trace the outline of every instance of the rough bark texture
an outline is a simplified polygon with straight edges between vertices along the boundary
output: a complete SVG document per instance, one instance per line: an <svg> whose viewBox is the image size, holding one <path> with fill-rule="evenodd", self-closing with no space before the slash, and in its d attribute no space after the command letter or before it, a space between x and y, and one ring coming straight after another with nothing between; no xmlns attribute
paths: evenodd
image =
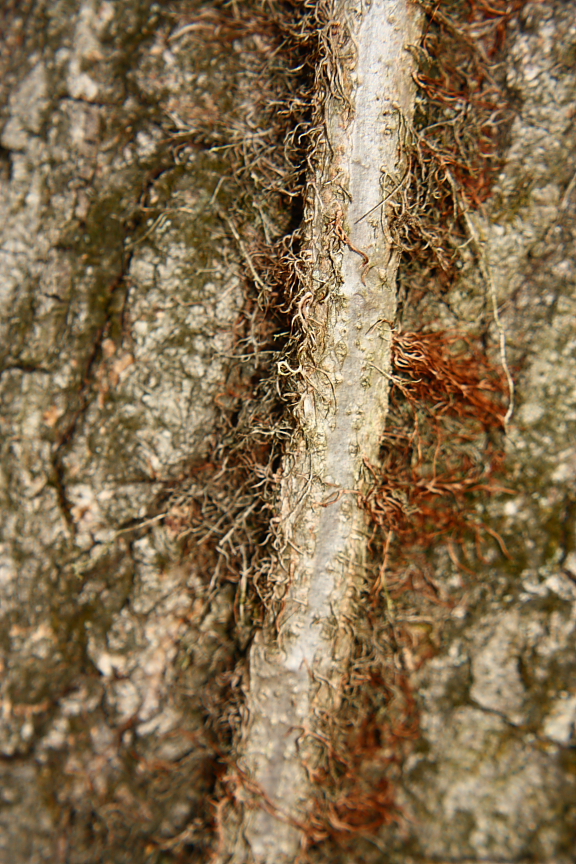
<svg viewBox="0 0 576 864"><path fill-rule="evenodd" d="M570 862L575 856L576 779L574 762L576 609L574 534L575 409L574 370L574 304L576 296L574 100L576 96L574 61L576 7L574 3L528 3L512 24L504 71L515 109L504 166L484 211L469 216L478 245L469 255L457 284L441 304L430 295L403 313L406 329L426 326L472 332L480 320L488 321L495 352L500 338L492 318L491 279L507 336L508 361L516 376L516 408L508 429L506 469L501 481L515 493L483 506L485 520L504 537L511 557L506 559L495 543L490 565L479 568L477 580L468 580L460 602L448 617L432 613L425 626L435 628L440 651L412 677L421 712L421 738L403 768L402 799L409 825L391 858L400 861L523 861ZM445 553L436 559L436 572L446 586L462 580Z"/></svg>
<svg viewBox="0 0 576 864"><path fill-rule="evenodd" d="M1 489L2 531L0 578L2 664L0 858L3 862L153 861L185 828L193 845L195 823L207 806L211 757L197 739L204 726L207 686L229 661L230 595L206 602L197 560L183 561L172 534L156 517L160 500L191 458L202 456L232 336L231 326L241 302L239 267L221 224L208 205L224 169L220 157L186 145L176 154L168 142L178 122L190 124L199 112L225 100L238 83L233 51L227 65L186 49L186 39L166 41L181 19L147 3L26 3L6 11L7 68L2 76L3 102L0 268L2 374L0 384L2 422Z"/></svg>
<svg viewBox="0 0 576 864"><path fill-rule="evenodd" d="M206 720L221 711L222 674L242 658L233 630L233 586L210 587L212 573L202 555L186 555L162 513L170 493L206 455L245 293L246 258L218 211L230 204L225 140L210 135L223 116L257 139L261 121L253 102L268 74L250 63L266 37L239 29L215 42L189 41L219 4L29 0L4 4L0 87L0 336L0 662L0 864L211 861L214 778L225 769L206 739ZM503 536L510 558L495 543L488 560L464 575L441 544L431 554L441 605L410 596L395 608L395 624L413 627L414 643L396 662L409 672L420 715L420 737L395 775L399 823L366 840L353 836L343 850L321 844L309 852L315 862L568 864L575 860L576 598L576 417L574 307L576 300L576 148L574 142L576 5L573 0L528 2L513 17L502 61L515 112L493 196L469 215L460 277L442 299L424 290L401 310L403 328L485 332L489 352L498 363L500 336L491 305L495 292L516 387L516 408L507 429L504 485L515 491L480 504L484 521ZM311 286L330 285L329 300L312 308L320 341L305 372L310 388L296 414L302 433L285 457L279 538L288 542L274 577L286 603L275 628L266 626L250 648L249 723L237 742L241 766L256 783L244 786L245 822L226 824L217 855L236 863L294 861L311 792L302 757L314 766L314 709L339 710L334 683L344 667L354 629L348 589L362 566L363 522L351 490L359 487L362 456L375 459L384 424L396 261L384 223L364 216L381 198L380 172L401 173L397 104L410 117L410 68L403 46L417 40L415 11L399 0L345 6L358 52L346 60L351 114L336 99L327 103L328 148L316 177L306 242L314 254ZM274 234L267 193L261 193L263 231Z"/></svg>

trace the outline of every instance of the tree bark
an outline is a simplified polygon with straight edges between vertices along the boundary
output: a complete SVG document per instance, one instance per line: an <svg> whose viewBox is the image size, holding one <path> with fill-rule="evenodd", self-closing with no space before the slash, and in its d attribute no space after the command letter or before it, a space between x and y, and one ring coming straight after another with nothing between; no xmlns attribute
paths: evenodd
<svg viewBox="0 0 576 864"><path fill-rule="evenodd" d="M576 607L574 315L576 284L575 2L411 4L408 0L262 3L30 0L4 3L0 89L0 506L0 863L12 864L130 862L328 862L570 864L575 856ZM484 534L457 547L441 533L425 547L426 584L415 582L415 556L392 585L387 546L364 510L381 456L400 445L388 393L408 380L391 359L392 339L406 333L443 334L481 346L493 368L507 366L515 388L504 430L485 429L465 446L472 464L499 450L498 486L469 497ZM475 86L501 88L510 105L490 192L472 198L462 167L439 155L453 209L427 198L428 214L410 210L407 170L432 81L440 82L447 109L467 115L458 67L433 59L418 42L442 25L486 65ZM283 405L282 460L268 467L270 431L255 412L253 452L241 437L244 408L294 379L298 402ZM454 263L449 279L437 281L435 235L423 253L401 250L402 221L425 216L459 226L441 254ZM353 794L333 792L327 764L348 782L356 771L365 787L393 789L371 822ZM297 249L299 285L281 288L271 261L289 239ZM341 717L350 743L370 738L362 753L337 751L326 730ZM288 182L278 167L297 138L317 150L299 153ZM424 486L437 472L415 448L411 468ZM483 39L496 20L499 34L488 57ZM330 803L320 829L315 807L322 794ZM453 422L455 440L469 428Z"/></svg>
<svg viewBox="0 0 576 864"><path fill-rule="evenodd" d="M208 815L214 754L202 739L207 707L219 692L218 675L229 669L234 647L228 634L231 612L230 588L210 599L201 562L183 559L175 534L164 523L162 505L192 459L203 459L233 341L232 327L242 303L241 264L233 241L210 203L226 168L219 154L191 142L182 132L211 111L214 125L226 93L243 89L243 78L232 51L218 67L210 44L192 57L186 35L177 36L193 9L183 6L165 10L140 0L119 4L88 2L14 4L5 8L5 68L2 77L1 331L2 479L2 709L0 723L3 801L0 817L0 858L3 862L142 861L204 844L203 813Z"/></svg>
<svg viewBox="0 0 576 864"><path fill-rule="evenodd" d="M479 211L468 213L468 240L474 251L453 288L441 304L428 297L417 308L404 310L407 330L432 320L436 328L471 330L486 316L495 358L500 354L501 328L505 332L508 363L515 376L515 408L507 428L505 472L501 480L513 493L483 501L483 519L505 539L509 556L494 548L475 583L464 577L466 590L450 616L434 615L439 629L436 656L413 673L413 685L421 707L421 738L402 770L402 802L411 818L412 854L422 861L570 861L574 856L575 780L570 747L574 740L574 670L575 624L573 470L574 461L574 344L570 333L576 285L574 233L576 152L569 118L576 90L573 62L566 53L574 42L575 3L527 3L511 22L503 69L515 110L502 167L490 198ZM452 563L436 561L436 572L444 583L455 577ZM400 839L392 860L405 860L406 839ZM501 321L494 320L493 293Z"/></svg>

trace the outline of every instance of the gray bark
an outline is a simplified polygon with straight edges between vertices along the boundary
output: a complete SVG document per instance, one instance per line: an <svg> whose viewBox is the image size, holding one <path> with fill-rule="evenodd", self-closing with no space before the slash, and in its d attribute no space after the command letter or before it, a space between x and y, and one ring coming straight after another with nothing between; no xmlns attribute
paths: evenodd
<svg viewBox="0 0 576 864"><path fill-rule="evenodd" d="M404 314L407 329L433 321L433 327L474 331L478 321L492 318L490 291L492 281L507 342L508 363L516 373L516 408L508 427L505 483L515 493L485 504L484 519L505 538L511 557L509 561L494 550L490 565L479 569L479 584L469 584L449 617L429 608L423 616L440 650L412 676L421 712L421 737L403 767L401 784L411 840L398 839L393 861L574 861L576 785L574 776L576 595L574 559L574 469L575 413L573 317L576 296L575 185L576 155L572 115L576 89L573 60L575 3L528 3L511 27L505 70L516 108L502 170L484 211L469 214L471 235L480 246L467 262L457 283L441 305L430 296ZM448 592L458 577L448 557L437 558L436 573ZM496 357L500 337L493 319L489 327Z"/></svg>
<svg viewBox="0 0 576 864"><path fill-rule="evenodd" d="M340 711L336 684L346 669L356 627L354 597L365 577L365 523L356 503L363 455L376 462L387 407L390 326L395 314L396 249L391 248L386 221L356 220L381 199L380 171L400 178L403 164L396 106L410 119L412 94L406 42L417 42L416 8L382 0L347 8L358 52L347 67L351 115L337 100L327 101L327 147L313 177L306 222L310 285L330 283L329 299L309 308L314 331L299 355L309 387L293 415L297 435L284 457L270 587L285 605L280 619L234 629L234 585L213 581L214 560L182 551L189 502L202 491L190 467L208 462L252 264L221 212L240 204L267 234L280 235L290 220L264 190L251 210L252 180L230 178L225 146L251 140L268 128L255 99L278 69L259 60L267 35L242 30L208 39L214 5L81 1L5 3L0 85L0 500L0 864L128 862L295 860L314 791L301 759L315 765L314 709ZM430 555L439 597L452 607L411 595L395 605L392 626L415 635L390 662L409 674L420 717L420 738L398 749L398 766L390 770L401 819L370 838L351 837L343 849L322 842L308 853L316 862L457 862L570 864L575 858L576 610L574 312L576 293L575 3L539 0L514 13L502 62L516 108L494 192L481 209L468 212L460 276L441 300L430 291L402 310L403 329L485 330L489 353L499 362L502 327L515 383L515 410L506 429L506 485L515 492L482 502L482 519L506 541L510 559L495 546L472 579L463 575L441 543ZM246 634L253 635L244 707L237 706ZM211 806L240 768L249 782ZM395 105L371 141L381 108L373 91ZM382 73L360 72L374 47ZM206 726L222 731L217 748ZM227 760L228 781L215 788ZM230 142L214 130L229 127ZM376 611L385 623L391 607Z"/></svg>
<svg viewBox="0 0 576 864"><path fill-rule="evenodd" d="M207 706L220 690L217 675L229 667L231 596L226 590L210 600L199 561L182 561L175 531L163 523L159 503L192 458L203 459L233 340L232 326L242 302L240 261L210 203L224 169L221 157L184 142L175 159L170 136L194 125L200 104L206 113L241 83L233 51L218 64L213 52L192 53L186 38L167 40L187 20L146 3L38 3L6 13L7 69L3 77L3 104L0 267L2 377L1 537L2 701L0 728L3 785L0 815L1 862L142 861L196 841L209 793L212 754L202 739Z"/></svg>

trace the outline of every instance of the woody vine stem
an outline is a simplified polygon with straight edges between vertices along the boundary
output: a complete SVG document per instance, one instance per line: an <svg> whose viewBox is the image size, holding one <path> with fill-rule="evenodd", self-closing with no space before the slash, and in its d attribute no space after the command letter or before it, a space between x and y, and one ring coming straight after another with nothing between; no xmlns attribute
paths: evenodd
<svg viewBox="0 0 576 864"><path fill-rule="evenodd" d="M302 843L312 792L310 774L314 766L318 714L338 710L338 690L350 654L349 617L355 579L362 565L366 544L365 517L359 506L365 460L375 464L387 409L392 326L396 309L395 283L399 256L390 239L384 182L400 187L405 170L401 148L403 118L411 118L414 100L413 61L405 45L417 41L419 16L416 7L407 0L347 0L334 6L332 27L350 37L343 41L339 67L344 98L327 93L323 106L325 134L309 184L306 248L308 289L318 300L312 305L302 379L304 383L296 413L298 432L284 461L278 518L278 556L274 582L283 606L281 616L259 633L250 652L249 719L238 764L251 782L244 788L242 824L229 832L230 844L222 860L269 864L295 861Z"/></svg>

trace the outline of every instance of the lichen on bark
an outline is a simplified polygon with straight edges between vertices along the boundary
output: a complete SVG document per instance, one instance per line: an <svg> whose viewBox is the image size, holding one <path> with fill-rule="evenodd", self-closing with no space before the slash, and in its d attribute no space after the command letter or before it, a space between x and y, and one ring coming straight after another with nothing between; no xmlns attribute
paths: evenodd
<svg viewBox="0 0 576 864"><path fill-rule="evenodd" d="M208 45L191 56L186 38L169 41L192 10L185 4L164 9L149 3L72 2L7 9L7 68L3 77L2 186L2 322L2 633L3 667L0 748L10 780L1 814L2 861L169 860L185 846L204 848L216 754L204 728L210 703L224 685L217 676L230 668L234 647L228 632L232 608L229 588L209 597L198 561L183 562L181 544L164 522L160 505L193 458L205 456L207 435L216 418L215 398L225 377L241 302L242 263L215 207L226 205L227 192L220 182L229 169L219 152L180 131L202 104L211 106L213 123L233 105L242 116L246 67L241 53ZM28 825L32 806L37 827Z"/></svg>
<svg viewBox="0 0 576 864"><path fill-rule="evenodd" d="M573 856L575 791L572 758L573 715L574 585L570 568L574 529L570 482L572 394L567 329L574 289L573 235L567 228L574 205L573 158L569 114L574 95L574 69L561 58L574 39L574 4L526 3L512 17L496 74L512 108L498 173L490 195L478 210L469 209L468 240L456 279L440 300L433 294L407 294L402 326L474 335L481 331L495 363L500 363L500 325L494 318L491 290L495 293L506 341L507 361L515 377L515 407L503 445L506 457L497 479L509 493L483 498L475 505L482 521L501 536L505 550L493 539L474 566L474 578L459 570L440 543L432 560L441 595L448 598L459 582L459 601L451 613L429 610L436 656L427 662L416 661L411 681L420 706L421 736L402 770L399 800L411 822L409 835L387 840L392 860L570 861Z"/></svg>
<svg viewBox="0 0 576 864"><path fill-rule="evenodd" d="M0 97L0 207L8 216L0 231L1 469L0 610L0 860L10 862L294 861L423 862L569 862L574 859L575 610L573 325L574 279L574 2L361 2L175 2L6 2ZM418 548L395 538L381 506L390 452L400 452L398 418L410 416L411 449L404 476L429 489L451 456L417 450L437 434L433 410L444 412L470 486L434 492L437 507L458 511L453 534L439 518ZM421 379L390 357L393 337L397 351L434 344L454 387L441 394L441 375L424 394L431 355L418 358ZM494 422L484 422L458 402L458 387L470 400L489 391ZM514 413L505 418L503 350L515 380ZM416 498L398 484L388 502L409 517ZM450 126L465 163L441 145L441 124ZM458 49L442 58L442 31ZM420 92L412 119L412 71ZM389 387L397 402L386 420Z"/></svg>

